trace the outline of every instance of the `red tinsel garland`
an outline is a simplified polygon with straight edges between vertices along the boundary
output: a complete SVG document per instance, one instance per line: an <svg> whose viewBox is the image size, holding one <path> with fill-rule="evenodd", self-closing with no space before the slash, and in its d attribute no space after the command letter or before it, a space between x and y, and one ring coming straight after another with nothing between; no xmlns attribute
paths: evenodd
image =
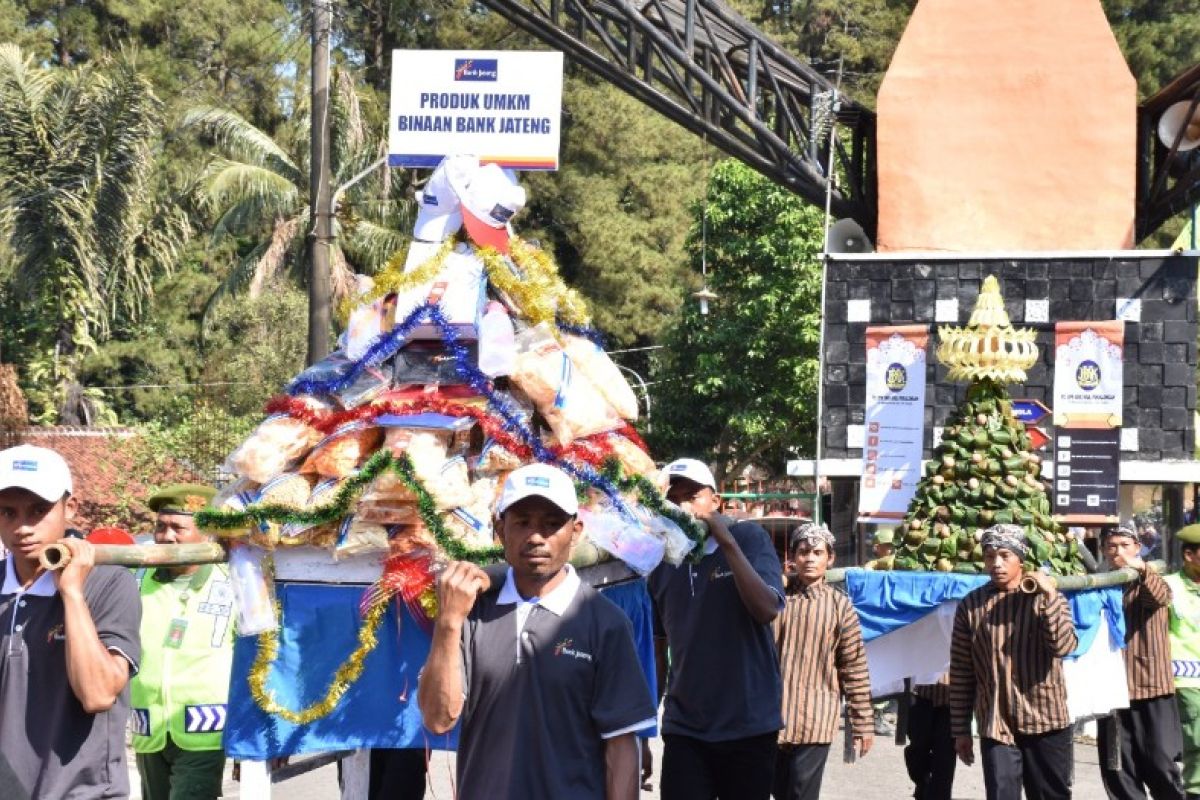
<svg viewBox="0 0 1200 800"><path fill-rule="evenodd" d="M301 398L282 395L269 400L265 409L267 414L285 414L326 434L349 422L368 422L385 415L411 415L423 413L435 413L458 418L470 417L480 425L485 435L524 461L533 459L532 449L508 430L502 422L483 408L451 401L435 396L409 400L382 400L352 409L336 411L315 409ZM552 445L548 448L557 459L567 459L588 464L599 469L615 453L608 437L614 433L623 436L646 452L646 446L632 426L625 422L616 431L601 433L579 439L567 446Z"/></svg>

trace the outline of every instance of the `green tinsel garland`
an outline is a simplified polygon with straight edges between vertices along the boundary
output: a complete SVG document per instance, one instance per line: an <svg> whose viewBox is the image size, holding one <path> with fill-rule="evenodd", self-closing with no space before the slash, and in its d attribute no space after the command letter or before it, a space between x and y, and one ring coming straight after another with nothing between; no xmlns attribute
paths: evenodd
<svg viewBox="0 0 1200 800"><path fill-rule="evenodd" d="M199 528L218 531L252 528L268 522L285 525L319 526L339 521L351 513L351 507L367 486L386 470L394 471L405 486L416 495L419 516L448 558L480 564L495 563L503 558L502 547L471 548L448 532L432 496L415 476L412 463L406 454L395 457L385 450L380 450L368 459L357 474L346 481L326 504L310 509L299 509L279 504L259 504L240 510L203 510L196 513L195 520ZM702 524L679 509L667 507L662 496L652 482L642 475L625 476L616 459L607 459L602 468L602 475L624 492L636 492L646 508L675 522L695 545L687 557L694 562L703 557L703 545L708 533Z"/></svg>
<svg viewBox="0 0 1200 800"><path fill-rule="evenodd" d="M624 476L618 460L611 458L606 460L601 469L602 475L614 484L623 492L636 491L643 506L655 513L672 520L695 545L686 557L693 562L698 562L703 557L704 543L708 536L707 528L700 522L676 507L668 507L656 486L643 475Z"/></svg>
<svg viewBox="0 0 1200 800"><path fill-rule="evenodd" d="M503 552L500 547L470 548L448 532L431 495L415 477L411 461L406 454L395 458L384 449L369 458L358 473L343 484L328 503L312 509L299 509L279 504L254 505L242 510L221 511L204 509L195 515L197 525L202 529L215 530L247 529L267 522L313 526L329 524L340 520L351 513L351 506L371 482L386 470L394 471L406 487L416 495L418 510L422 520L448 558L480 564L494 563L502 558Z"/></svg>

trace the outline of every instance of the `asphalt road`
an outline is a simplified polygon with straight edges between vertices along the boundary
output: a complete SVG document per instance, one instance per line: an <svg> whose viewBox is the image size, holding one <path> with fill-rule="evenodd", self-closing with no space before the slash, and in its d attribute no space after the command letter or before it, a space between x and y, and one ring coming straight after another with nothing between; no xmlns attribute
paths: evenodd
<svg viewBox="0 0 1200 800"><path fill-rule="evenodd" d="M841 762L840 751L831 753L826 769L821 796L830 800L899 800L911 796L911 786L904 768L902 750L889 739L877 739L874 749L862 760L850 766ZM340 797L335 766L330 765L274 786L272 797L281 800L336 800ZM1100 780L1096 747L1078 742L1075 749L1075 775L1074 796L1082 800L1105 797ZM454 754L435 752L431 758L429 786L425 800L453 800ZM969 768L959 764L955 780L954 800L985 800L977 747L976 765ZM228 766L224 797L238 800L242 797L237 783L230 780ZM651 742L656 761L661 758L661 739ZM141 800L136 788L136 771L131 768L131 782L135 788L132 800ZM643 798L659 798L656 780L653 790L643 793Z"/></svg>

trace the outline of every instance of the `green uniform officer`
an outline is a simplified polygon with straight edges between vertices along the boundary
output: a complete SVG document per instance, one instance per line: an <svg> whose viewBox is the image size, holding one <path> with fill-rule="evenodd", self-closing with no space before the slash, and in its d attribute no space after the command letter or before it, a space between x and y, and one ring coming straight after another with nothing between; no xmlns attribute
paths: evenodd
<svg viewBox="0 0 1200 800"><path fill-rule="evenodd" d="M1183 527L1176 535L1181 547L1183 566L1181 572L1164 577L1172 591L1169 621L1169 632L1171 655L1183 742L1183 760L1182 779L1188 798L1200 798L1200 523Z"/></svg>
<svg viewBox="0 0 1200 800"><path fill-rule="evenodd" d="M233 621L233 592L225 564L148 569L138 577L143 609L140 633L145 653L138 674L131 684L131 717L133 740L144 800L209 800L220 796L225 758L222 746L232 655ZM148 499L148 506L158 514L154 533L156 544L194 543L208 540L195 526L192 514L206 506L215 493L210 487L184 484L167 487Z"/></svg>

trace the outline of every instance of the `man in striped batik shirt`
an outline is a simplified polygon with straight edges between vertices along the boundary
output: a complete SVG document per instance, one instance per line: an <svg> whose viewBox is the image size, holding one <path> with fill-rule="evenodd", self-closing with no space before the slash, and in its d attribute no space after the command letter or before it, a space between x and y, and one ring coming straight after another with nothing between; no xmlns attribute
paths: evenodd
<svg viewBox="0 0 1200 800"><path fill-rule="evenodd" d="M808 522L798 527L789 538L789 586L785 609L773 622L783 681L783 729L780 733L773 795L778 800L817 800L829 747L835 735L843 697L848 703L856 753L864 756L872 747L874 732L868 669L859 620L847 596L825 582L825 573L834 560L833 537L826 527Z"/></svg>
<svg viewBox="0 0 1200 800"><path fill-rule="evenodd" d="M1144 800L1148 792L1156 800L1184 800L1185 796L1178 762L1182 760L1182 742L1171 661L1168 625L1171 590L1163 578L1148 568L1139 556L1141 544L1134 528L1121 525L1103 530L1103 553L1112 569L1130 568L1139 573L1139 579L1123 588L1123 602L1126 624L1126 647L1124 652L1130 707L1119 710L1099 723L1098 738L1102 779L1111 800ZM1120 748L1120 769L1108 769L1106 755L1114 745Z"/></svg>
<svg viewBox="0 0 1200 800"><path fill-rule="evenodd" d="M951 725L959 758L968 766L974 762L971 722L973 713L979 729L986 795L989 800L1020 800L1023 785L1027 800L1047 800L1071 797L1073 749L1061 660L1075 649L1078 642L1068 604L1047 574L1031 572L1039 591L1027 594L1019 589L1029 545L1022 528L1014 525L996 525L986 530L982 538L985 566L992 581L968 593L956 611L951 644L950 687Z"/></svg>

